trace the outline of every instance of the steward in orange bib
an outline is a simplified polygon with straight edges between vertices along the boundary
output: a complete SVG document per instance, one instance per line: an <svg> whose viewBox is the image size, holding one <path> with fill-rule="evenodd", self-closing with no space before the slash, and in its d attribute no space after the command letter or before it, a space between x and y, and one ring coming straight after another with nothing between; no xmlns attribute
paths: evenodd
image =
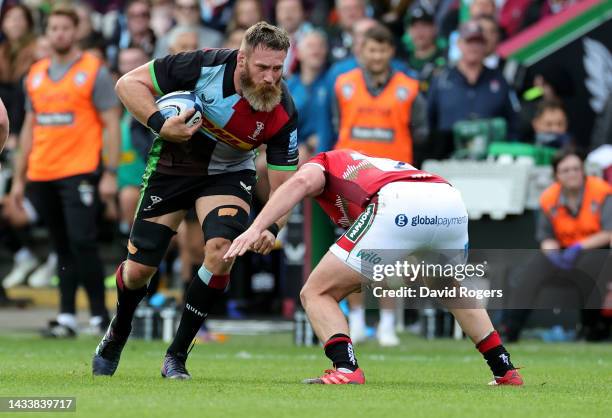
<svg viewBox="0 0 612 418"><path fill-rule="evenodd" d="M425 100L419 94L419 81L400 72L394 71L390 64L394 54L393 38L388 29L381 25L376 25L365 32L363 47L359 56L361 67L343 74L338 77L334 86L335 101L334 120L338 135L338 140L334 149L353 149L370 155L413 163L413 142L423 142L428 134Z"/></svg>
<svg viewBox="0 0 612 418"><path fill-rule="evenodd" d="M612 186L599 178L584 175L582 158L571 151L558 155L553 164L556 181L541 194L540 203L542 213L538 227L538 238L541 242L541 248L545 250L567 249L578 246L585 249L608 247L612 230Z"/></svg>
<svg viewBox="0 0 612 418"><path fill-rule="evenodd" d="M612 235L612 186L597 177L585 176L582 156L574 151L562 151L552 160L556 182L543 192L540 199L541 210L535 238L540 242L541 253L527 261L516 278L507 306L512 309L504 311L500 327L509 341L517 341L532 309L540 309L552 307L547 285L562 286L573 290L581 299L580 306L563 306L570 309L582 306L580 337L590 341L606 339L610 333L611 321L600 314L607 288L610 284L612 266L609 261L608 251L599 249L609 248Z"/></svg>
<svg viewBox="0 0 612 418"><path fill-rule="evenodd" d="M51 56L32 65L25 81L26 97L26 114L20 137L20 151L17 155L10 199L15 206L21 208L25 193L48 228L53 250L57 253L60 300L60 313L43 332L43 336L55 338L75 337L77 331L75 295L79 284L84 285L90 303L91 313L90 325L95 332L103 333L109 322L104 295L104 269L98 253L97 235L98 193L105 200L114 199L117 190L116 177L120 138L118 101L114 93L112 78L100 59L77 48L78 14L68 6L57 6L50 13L46 29L46 36L51 46ZM102 174L101 159L104 128L107 132L107 163Z"/></svg>

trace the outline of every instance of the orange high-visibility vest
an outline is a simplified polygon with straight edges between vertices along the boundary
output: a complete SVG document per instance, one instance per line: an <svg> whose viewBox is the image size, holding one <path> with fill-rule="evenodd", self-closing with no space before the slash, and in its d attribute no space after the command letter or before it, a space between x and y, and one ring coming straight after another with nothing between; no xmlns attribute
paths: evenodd
<svg viewBox="0 0 612 418"><path fill-rule="evenodd" d="M352 149L369 155L412 163L413 159L413 143L409 127L411 116L412 105L419 92L419 82L400 72L395 72L382 92L374 98L367 89L362 68L358 68L338 76L334 87L339 109L339 136L335 149Z"/></svg>
<svg viewBox="0 0 612 418"><path fill-rule="evenodd" d="M26 87L33 108L33 139L31 152L28 161L27 178L32 181L49 181L94 171L99 166L102 147L102 137L103 125L92 98L96 77L102 62L92 54L83 53L61 80L54 81L47 75L52 60L44 59L33 64L27 76Z"/></svg>
<svg viewBox="0 0 612 418"><path fill-rule="evenodd" d="M569 212L566 207L558 204L559 199L561 192L561 185L557 182L546 189L542 194L540 198L540 204L544 213L549 219L552 225L553 231L556 239L564 249L602 230L601 223L601 208L607 196L612 195L612 187L602 179L595 177L587 176L585 180L584 192L579 213L576 217L572 216Z"/></svg>

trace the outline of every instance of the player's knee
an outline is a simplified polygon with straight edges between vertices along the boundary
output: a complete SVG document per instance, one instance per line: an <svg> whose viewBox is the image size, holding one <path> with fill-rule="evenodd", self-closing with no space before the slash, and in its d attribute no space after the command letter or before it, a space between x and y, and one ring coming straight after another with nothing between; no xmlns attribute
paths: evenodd
<svg viewBox="0 0 612 418"><path fill-rule="evenodd" d="M139 288L147 284L151 278L155 273L157 269L153 267L141 264L128 259L125 263L123 269L123 273L122 277L124 282L128 288Z"/></svg>
<svg viewBox="0 0 612 418"><path fill-rule="evenodd" d="M202 223L202 229L206 243L206 251L208 251L208 242L217 239L223 239L226 241L232 241L245 231L247 227L249 214L245 209L237 205L223 205L214 209L207 215Z"/></svg>
<svg viewBox="0 0 612 418"><path fill-rule="evenodd" d="M300 294L300 298L302 306L306 309L307 309L310 303L315 296L316 298L316 292L314 292L312 286L309 286L307 282L306 285L301 289Z"/></svg>
<svg viewBox="0 0 612 418"><path fill-rule="evenodd" d="M171 239L177 233L173 230L165 225L140 219L136 219L133 226L128 243L128 260L145 266L152 267L154 272L159 265L165 255L166 251Z"/></svg>

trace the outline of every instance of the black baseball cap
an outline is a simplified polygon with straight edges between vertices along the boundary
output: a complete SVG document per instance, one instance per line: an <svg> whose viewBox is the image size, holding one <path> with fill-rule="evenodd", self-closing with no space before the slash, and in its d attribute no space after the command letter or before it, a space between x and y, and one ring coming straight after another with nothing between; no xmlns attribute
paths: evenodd
<svg viewBox="0 0 612 418"><path fill-rule="evenodd" d="M432 10L428 8L421 4L417 4L417 5L409 9L405 16L404 23L406 27L418 21L426 22L434 24L434 14Z"/></svg>

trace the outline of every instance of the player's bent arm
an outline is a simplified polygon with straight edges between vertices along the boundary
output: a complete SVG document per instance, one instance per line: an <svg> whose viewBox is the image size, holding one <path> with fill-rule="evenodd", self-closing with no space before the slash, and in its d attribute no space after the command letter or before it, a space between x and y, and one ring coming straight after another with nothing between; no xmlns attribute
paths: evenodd
<svg viewBox="0 0 612 418"><path fill-rule="evenodd" d="M0 154L3 149L9 134L9 124L8 115L5 106L0 98Z"/></svg>
<svg viewBox="0 0 612 418"><path fill-rule="evenodd" d="M295 171L281 171L268 168L268 179L270 187L270 192L268 200L270 200L271 197L278 188L292 177L295 173ZM283 228L286 224L288 220L290 211L289 211L275 222L278 225L279 229Z"/></svg>
<svg viewBox="0 0 612 418"><path fill-rule="evenodd" d="M116 83L115 90L119 98L129 112L141 123L146 126L149 118L152 114L158 110L155 101L154 93L156 92L154 87L149 68L150 64L147 63L123 75Z"/></svg>
<svg viewBox="0 0 612 418"><path fill-rule="evenodd" d="M273 223L288 213L299 201L308 196L315 196L321 193L325 185L325 178L323 170L315 164L305 164L291 177L277 188L253 223L251 227L261 232Z"/></svg>

